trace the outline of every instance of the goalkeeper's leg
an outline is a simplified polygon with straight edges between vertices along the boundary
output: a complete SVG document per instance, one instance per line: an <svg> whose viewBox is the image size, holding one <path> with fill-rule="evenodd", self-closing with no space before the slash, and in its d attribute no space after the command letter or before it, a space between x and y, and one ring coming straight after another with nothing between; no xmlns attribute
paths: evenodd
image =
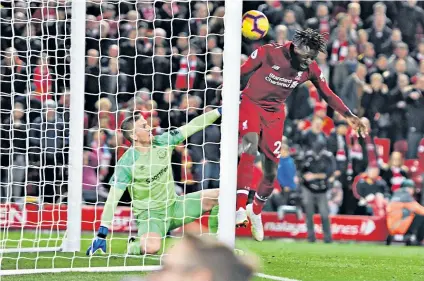
<svg viewBox="0 0 424 281"><path fill-rule="evenodd" d="M143 254L156 254L161 250L162 246L162 241L166 236L166 234L169 228L169 223L166 219L167 215L172 215L171 211L173 206L169 206L167 210L160 210L156 211L152 210L144 212L140 214L136 215L136 224L138 229L138 233L139 241L133 238L128 241L128 245L127 250L128 254L138 255Z"/></svg>
<svg viewBox="0 0 424 281"><path fill-rule="evenodd" d="M186 195L178 197L174 207L170 229L171 230L192 222L199 218L206 212L211 212L209 218L209 229L211 233L216 233L218 225L218 203L219 189L210 189L201 191L198 192L190 193Z"/></svg>

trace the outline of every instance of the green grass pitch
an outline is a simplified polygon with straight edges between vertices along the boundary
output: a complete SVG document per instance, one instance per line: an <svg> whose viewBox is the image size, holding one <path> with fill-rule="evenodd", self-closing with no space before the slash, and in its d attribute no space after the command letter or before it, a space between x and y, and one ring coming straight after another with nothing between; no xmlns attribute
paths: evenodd
<svg viewBox="0 0 424 281"><path fill-rule="evenodd" d="M256 242L249 239L237 239L237 248L245 250L258 256L262 264L260 272L270 275L305 281L338 281L342 280L361 281L386 281L390 280L401 281L424 280L424 248L396 246L387 247L382 245L364 244L325 244L321 243L311 244L304 242L286 242L278 240L269 240L262 242ZM35 253L3 254L0 261L0 270L13 269L17 267L21 269L100 266L125 265L155 265L159 263L157 257L125 257L126 241L126 236L114 235L112 242L108 241L108 246L112 253L112 256L104 256L86 257L84 252L76 253ZM87 280L91 281L118 280L124 276L137 275L134 271L130 273L120 272L118 273L64 273L11 276L0 276L1 281L17 280L22 281L46 280L53 281ZM21 232L0 232L0 240L8 240L0 247L16 247L17 243L21 243L25 247L39 247L60 245L60 232L54 235L42 234L36 234L32 232L24 233L25 240L20 239ZM92 238L92 234L84 234L82 242L82 249L86 249ZM178 239L167 239L166 247L173 243ZM269 279L256 277L255 281L264 281Z"/></svg>

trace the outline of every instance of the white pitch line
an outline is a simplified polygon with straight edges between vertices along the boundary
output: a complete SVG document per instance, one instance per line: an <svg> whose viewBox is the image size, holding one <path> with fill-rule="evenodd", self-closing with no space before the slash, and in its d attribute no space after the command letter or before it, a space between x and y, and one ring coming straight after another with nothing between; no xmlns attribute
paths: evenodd
<svg viewBox="0 0 424 281"><path fill-rule="evenodd" d="M256 276L267 279L271 280L282 281L299 281L301 280L287 278L283 277L276 276L264 274L262 273L257 273Z"/></svg>

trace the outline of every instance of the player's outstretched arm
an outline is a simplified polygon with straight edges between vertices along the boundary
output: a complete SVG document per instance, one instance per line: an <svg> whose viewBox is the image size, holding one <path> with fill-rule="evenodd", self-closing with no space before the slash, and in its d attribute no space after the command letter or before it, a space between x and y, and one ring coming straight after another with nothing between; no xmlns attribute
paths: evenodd
<svg viewBox="0 0 424 281"><path fill-rule="evenodd" d="M310 79L317 89L319 93L328 104L332 108L346 118L347 121L352 128L359 134L364 138L368 133L368 129L366 125L362 122L360 118L353 114L351 111L344 103L329 87L324 77L324 76L316 62L310 65L311 74Z"/></svg>
<svg viewBox="0 0 424 281"><path fill-rule="evenodd" d="M220 108L213 110L199 116L195 118L187 124L183 126L178 128L178 130L184 139L186 139L197 132L198 132L202 130L208 126L214 123L221 115L221 108Z"/></svg>
<svg viewBox="0 0 424 281"><path fill-rule="evenodd" d="M113 220L114 214L116 210L119 201L124 193L125 189L124 190L116 188L117 187L112 187L109 192L107 200L105 204L101 219L101 225L98 231L97 235L93 240L86 252L86 255L92 255L99 250L103 253L105 253L107 248L106 239L109 229Z"/></svg>

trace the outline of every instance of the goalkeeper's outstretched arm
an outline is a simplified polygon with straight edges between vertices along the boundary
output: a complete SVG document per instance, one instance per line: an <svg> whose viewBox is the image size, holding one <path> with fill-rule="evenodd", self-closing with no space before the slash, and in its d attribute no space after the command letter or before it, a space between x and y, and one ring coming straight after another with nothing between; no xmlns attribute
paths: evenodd
<svg viewBox="0 0 424 281"><path fill-rule="evenodd" d="M120 189L113 186L112 185L109 192L108 197L104 206L104 209L102 213L101 222L101 226L107 227L109 229L111 226L116 209L119 202L125 191L125 190Z"/></svg>
<svg viewBox="0 0 424 281"><path fill-rule="evenodd" d="M221 109L216 109L201 115L195 118L187 124L183 126L178 128L179 131L182 136L186 139L197 132L201 131L202 130L208 126L213 124L221 115Z"/></svg>

